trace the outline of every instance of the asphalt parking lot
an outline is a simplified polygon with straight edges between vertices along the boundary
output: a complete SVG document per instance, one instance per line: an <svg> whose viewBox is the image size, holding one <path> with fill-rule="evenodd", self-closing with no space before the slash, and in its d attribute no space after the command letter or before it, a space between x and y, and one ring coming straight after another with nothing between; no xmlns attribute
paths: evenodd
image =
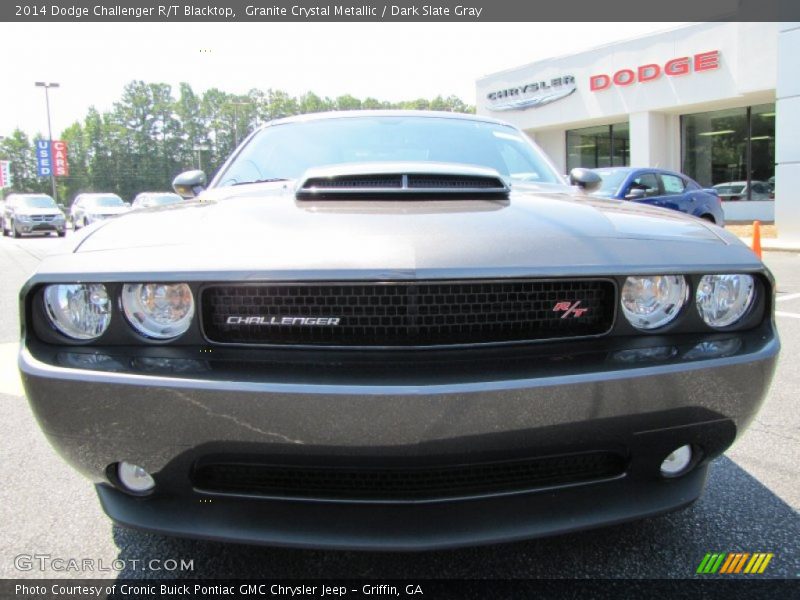
<svg viewBox="0 0 800 600"><path fill-rule="evenodd" d="M800 461L800 413L797 406L800 372L795 366L800 352L800 253L767 253L765 259L778 280L778 324L784 348L772 389L756 421L728 453L715 461L704 496L687 510L639 522L540 540L456 550L410 554L289 550L175 539L116 527L102 514L92 486L67 467L54 452L39 431L22 394L15 364L18 334L17 294L21 285L42 257L63 242L54 238L0 239L0 311L0 387L2 452L0 501L0 578L82 577L121 578L192 577L225 578L557 578L691 578L706 552L770 552L775 554L765 576L800 579L800 487L796 468ZM125 560L124 569L88 572L20 568L19 556L35 555L94 560L95 567ZM172 572L140 569L141 564L155 559L193 561L193 570Z"/></svg>

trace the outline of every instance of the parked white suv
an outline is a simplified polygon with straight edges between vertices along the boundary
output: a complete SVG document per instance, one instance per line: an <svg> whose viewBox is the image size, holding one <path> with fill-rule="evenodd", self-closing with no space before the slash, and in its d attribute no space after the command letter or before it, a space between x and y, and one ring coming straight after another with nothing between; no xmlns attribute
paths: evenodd
<svg viewBox="0 0 800 600"><path fill-rule="evenodd" d="M70 216L75 230L89 225L96 221L116 216L128 212L130 208L129 204L124 202L118 195L111 193L85 193L77 195L73 202L70 212Z"/></svg>

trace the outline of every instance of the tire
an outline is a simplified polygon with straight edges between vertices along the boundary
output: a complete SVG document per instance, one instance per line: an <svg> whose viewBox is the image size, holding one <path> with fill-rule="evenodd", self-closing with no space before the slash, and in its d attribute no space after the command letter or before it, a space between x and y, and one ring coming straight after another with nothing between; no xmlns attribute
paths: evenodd
<svg viewBox="0 0 800 600"><path fill-rule="evenodd" d="M14 221L11 221L10 226L11 234L13 238L20 238L21 236L20 232L18 230Z"/></svg>
<svg viewBox="0 0 800 600"><path fill-rule="evenodd" d="M61 238L65 237L66 233L65 231L61 232L57 232L57 235L60 239Z"/></svg>

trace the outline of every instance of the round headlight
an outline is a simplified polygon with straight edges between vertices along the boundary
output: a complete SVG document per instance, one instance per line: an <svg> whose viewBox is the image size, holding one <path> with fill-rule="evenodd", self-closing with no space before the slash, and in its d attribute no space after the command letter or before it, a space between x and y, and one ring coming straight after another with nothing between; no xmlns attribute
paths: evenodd
<svg viewBox="0 0 800 600"><path fill-rule="evenodd" d="M188 330L194 314L194 300L191 290L187 284L144 283L146 284L125 284L121 296L124 314L134 329L144 336L156 339L170 339L180 336Z"/></svg>
<svg viewBox="0 0 800 600"><path fill-rule="evenodd" d="M638 329L649 330L661 327L672 321L679 313L688 298L688 288L685 278L679 275L659 275L657 276L627 277L621 295L621 305L623 313L629 322Z"/></svg>
<svg viewBox="0 0 800 600"><path fill-rule="evenodd" d="M106 331L111 319L112 307L105 286L101 284L58 284L47 286L44 292L44 301L47 314L54 327L65 336L78 340L90 340L98 338Z"/></svg>
<svg viewBox="0 0 800 600"><path fill-rule="evenodd" d="M715 328L723 328L733 324L740 320L750 307L753 301L755 284L752 276L744 274L721 274L703 276L696 292L696 303L699 314L708 325Z"/></svg>

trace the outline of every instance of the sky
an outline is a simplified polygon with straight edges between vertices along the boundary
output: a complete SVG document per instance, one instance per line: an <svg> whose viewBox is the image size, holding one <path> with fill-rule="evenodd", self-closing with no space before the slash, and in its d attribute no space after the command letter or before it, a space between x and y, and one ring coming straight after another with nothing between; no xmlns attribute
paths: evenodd
<svg viewBox="0 0 800 600"><path fill-rule="evenodd" d="M31 135L48 130L43 89L33 86L35 81L59 82L60 88L49 91L54 138L74 121L83 119L90 105L106 111L120 98L124 84L134 79L171 84L175 93L179 82L188 82L197 93L214 86L231 93L245 93L252 88L283 90L296 96L309 91L334 98L344 94L392 101L455 95L471 105L475 103L475 80L485 75L543 59L570 54L601 45L673 28L682 23L188 23L0 23L0 47L19 50L18 54L5 54L0 71L0 135L8 136L16 127Z"/></svg>

